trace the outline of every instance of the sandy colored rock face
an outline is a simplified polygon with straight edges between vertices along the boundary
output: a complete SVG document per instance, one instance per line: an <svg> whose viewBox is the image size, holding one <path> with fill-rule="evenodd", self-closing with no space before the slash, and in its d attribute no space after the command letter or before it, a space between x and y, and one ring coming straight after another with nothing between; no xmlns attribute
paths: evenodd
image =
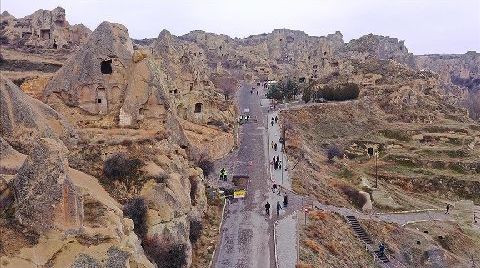
<svg viewBox="0 0 480 268"><path fill-rule="evenodd" d="M83 201L76 188L67 176L68 163L65 157L67 150L65 146L50 139L41 139L39 143L35 146L16 176L13 180L13 185L17 207L15 215L19 222L36 230L37 232L42 233L51 229L68 230L77 230L82 226L83 216Z"/></svg>
<svg viewBox="0 0 480 268"><path fill-rule="evenodd" d="M0 18L2 22L2 28L0 33L7 39L8 45L21 48L29 46L44 48L55 49L64 48L69 49L84 44L88 36L91 32L88 28L81 24L71 26L66 20L65 11L62 7L58 7L50 11L48 10L39 10L28 16L18 19L8 14L2 14Z"/></svg>
<svg viewBox="0 0 480 268"><path fill-rule="evenodd" d="M44 137L47 138L61 139L67 143L74 143L77 136L76 130L58 113L47 105L25 94L15 85L11 81L2 78L0 86L0 113L1 117L0 126L0 132L7 141L15 141L22 146L28 147L35 139Z"/></svg>

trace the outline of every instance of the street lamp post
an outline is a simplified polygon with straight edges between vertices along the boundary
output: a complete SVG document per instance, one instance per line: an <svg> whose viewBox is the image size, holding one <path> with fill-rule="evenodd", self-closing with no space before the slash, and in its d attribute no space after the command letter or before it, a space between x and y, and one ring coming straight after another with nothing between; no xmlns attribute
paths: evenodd
<svg viewBox="0 0 480 268"><path fill-rule="evenodd" d="M282 184L283 186L284 176L284 168L286 171L286 165L284 161L285 145L286 140L285 137L285 126L286 125L282 124L282 135L281 139L282 149L282 159L281 178Z"/></svg>

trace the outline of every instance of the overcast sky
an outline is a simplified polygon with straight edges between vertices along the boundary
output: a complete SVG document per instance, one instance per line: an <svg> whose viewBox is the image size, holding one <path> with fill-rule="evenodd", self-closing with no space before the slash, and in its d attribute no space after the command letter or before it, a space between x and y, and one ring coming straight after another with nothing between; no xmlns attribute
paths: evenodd
<svg viewBox="0 0 480 268"><path fill-rule="evenodd" d="M340 30L344 36L345 41L370 33L386 35L404 40L410 51L416 54L439 53L464 53L469 50L480 52L480 0L305 0L173 0L169 1L157 0L63 0L1 0L1 11L7 10L16 17L22 17L32 13L38 9L52 9L58 6L65 8L67 19L71 24L82 23L94 30L98 24L105 20L124 24L129 30L130 36L134 38L156 37L162 29L166 29L176 35L181 35L193 30L200 29L210 32L227 34L233 37L245 37L249 35L270 32L274 29L283 28L302 30L311 35L325 35Z"/></svg>

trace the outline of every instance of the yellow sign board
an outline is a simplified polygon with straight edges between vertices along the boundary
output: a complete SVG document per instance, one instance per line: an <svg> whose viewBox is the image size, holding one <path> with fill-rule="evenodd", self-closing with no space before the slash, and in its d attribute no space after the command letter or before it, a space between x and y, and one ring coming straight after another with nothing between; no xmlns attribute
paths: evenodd
<svg viewBox="0 0 480 268"><path fill-rule="evenodd" d="M246 190L235 190L233 195L235 199L240 198L244 198L246 195Z"/></svg>

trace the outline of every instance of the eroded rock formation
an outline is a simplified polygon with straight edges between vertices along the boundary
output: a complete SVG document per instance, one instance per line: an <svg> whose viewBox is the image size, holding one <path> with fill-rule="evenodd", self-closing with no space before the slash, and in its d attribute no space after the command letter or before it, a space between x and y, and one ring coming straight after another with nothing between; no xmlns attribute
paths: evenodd
<svg viewBox="0 0 480 268"><path fill-rule="evenodd" d="M32 142L41 137L49 138L60 139L67 143L75 143L77 136L77 131L64 119L65 118L47 105L27 95L23 92L15 85L7 79L2 78L0 82L0 133L2 137L9 141L20 145L20 147L29 147Z"/></svg>
<svg viewBox="0 0 480 268"><path fill-rule="evenodd" d="M32 14L23 18L17 19L5 11L0 16L1 24L0 33L2 45L9 45L15 47L34 47L54 49L63 48L68 49L77 47L83 44L86 40L91 31L82 24L76 25L70 25L67 21L65 15L65 9L58 7L50 11L48 10L38 10Z"/></svg>

